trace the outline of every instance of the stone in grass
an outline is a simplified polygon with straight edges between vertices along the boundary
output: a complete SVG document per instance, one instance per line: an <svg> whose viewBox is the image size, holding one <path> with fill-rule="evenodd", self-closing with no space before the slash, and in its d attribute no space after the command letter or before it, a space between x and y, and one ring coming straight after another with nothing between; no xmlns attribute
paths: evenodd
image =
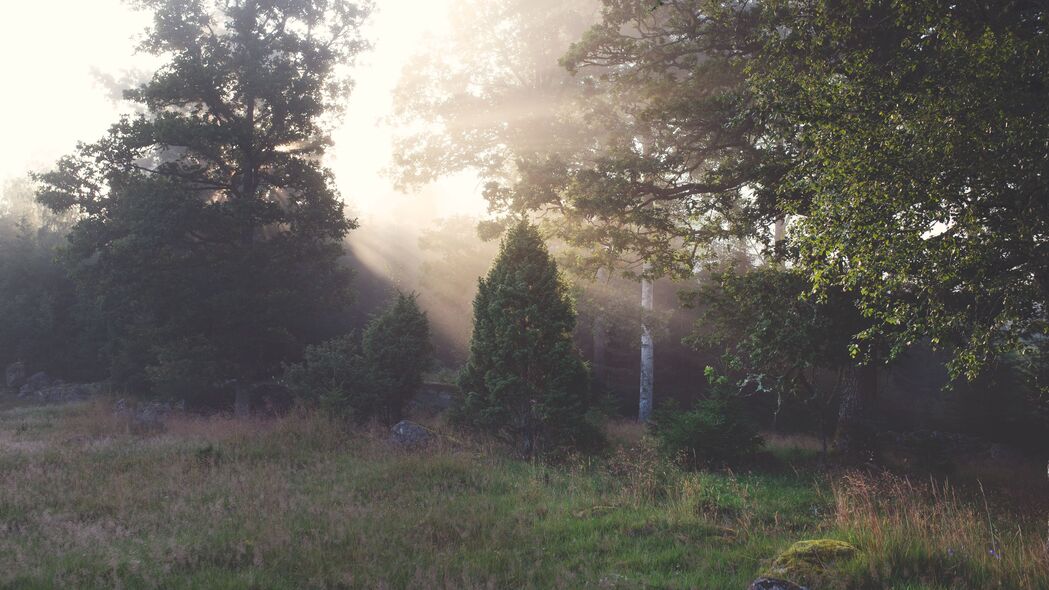
<svg viewBox="0 0 1049 590"><path fill-rule="evenodd" d="M808 590L808 589L793 583L789 581L775 578L762 577L753 581L748 588L748 590Z"/></svg>
<svg viewBox="0 0 1049 590"><path fill-rule="evenodd" d="M46 372L41 371L34 374L26 379L24 383L19 390L19 397L25 398L30 396L43 389L56 383Z"/></svg>
<svg viewBox="0 0 1049 590"><path fill-rule="evenodd" d="M402 420L393 426L391 430L391 441L399 446L411 448L424 446L433 440L434 436L430 430L416 423L406 420Z"/></svg>
<svg viewBox="0 0 1049 590"><path fill-rule="evenodd" d="M832 539L816 539L796 542L773 561L770 572L771 576L802 580L807 580L819 577L825 572L828 567L836 561L849 559L857 553L858 549L849 543Z"/></svg>

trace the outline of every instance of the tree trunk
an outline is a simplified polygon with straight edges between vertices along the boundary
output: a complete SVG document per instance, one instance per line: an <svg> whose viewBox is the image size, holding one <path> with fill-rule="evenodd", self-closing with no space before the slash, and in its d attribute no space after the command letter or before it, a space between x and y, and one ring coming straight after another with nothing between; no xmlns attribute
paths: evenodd
<svg viewBox="0 0 1049 590"><path fill-rule="evenodd" d="M607 359L608 337L609 326L606 318L603 313L595 317L592 336L593 340L593 359L594 375L597 381L603 384L607 383Z"/></svg>
<svg viewBox="0 0 1049 590"><path fill-rule="evenodd" d="M641 339L639 421L643 423L649 420L652 412L654 383L654 350L652 333L650 325L653 308L653 284L649 278L643 278L641 284L642 330Z"/></svg>
<svg viewBox="0 0 1049 590"><path fill-rule="evenodd" d="M595 379L603 386L607 384L607 356L609 325L606 313L598 304L593 321L592 335L593 349L593 366ZM605 268L600 268L597 273L597 281L603 285L607 280L609 271Z"/></svg>
<svg viewBox="0 0 1049 590"><path fill-rule="evenodd" d="M840 456L852 460L868 460L873 458L874 446L874 431L870 416L877 391L877 362L871 361L866 365L849 370L844 383L835 438L835 450Z"/></svg>

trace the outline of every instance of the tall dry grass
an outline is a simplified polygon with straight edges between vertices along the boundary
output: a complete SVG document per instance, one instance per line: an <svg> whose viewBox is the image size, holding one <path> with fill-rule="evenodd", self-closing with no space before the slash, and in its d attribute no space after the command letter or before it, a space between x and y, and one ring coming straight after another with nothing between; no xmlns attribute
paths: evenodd
<svg viewBox="0 0 1049 590"><path fill-rule="evenodd" d="M864 557L852 572L854 588L876 588L892 580L911 579L937 587L1042 589L1049 588L1049 553L1044 506L1014 507L1009 511L993 508L997 504L982 487L959 489L944 481L918 481L893 474L849 472L836 477L831 484L835 507L835 525L863 550Z"/></svg>
<svg viewBox="0 0 1049 590"><path fill-rule="evenodd" d="M781 550L798 540L830 536L853 541L862 551L860 559L842 565L820 589L1047 588L1043 506L1004 512L994 496L886 475L820 473L809 450L811 468L688 473L659 455L641 427L614 423L609 431L616 446L604 457L578 456L555 464L515 459L492 441L459 433L438 422L429 425L440 435L432 447L408 451L390 445L384 427L356 427L301 409L277 420L239 420L226 416L172 415L163 431L138 433L113 411L111 399L77 406L0 409L0 587L83 588L291 588L314 587L389 588L566 588L589 587L742 588Z"/></svg>

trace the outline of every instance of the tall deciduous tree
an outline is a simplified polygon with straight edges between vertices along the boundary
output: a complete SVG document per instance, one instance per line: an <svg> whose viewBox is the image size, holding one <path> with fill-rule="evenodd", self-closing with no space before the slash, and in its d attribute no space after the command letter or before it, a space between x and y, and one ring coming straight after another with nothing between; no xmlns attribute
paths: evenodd
<svg viewBox="0 0 1049 590"><path fill-rule="evenodd" d="M154 390L183 395L193 390L212 391L216 383L234 379L244 382L269 376L283 360L297 355L310 336L310 310L344 303L348 276L337 265L342 239L355 224L345 217L330 174L318 161L327 142L322 118L336 113L350 86L343 67L363 46L357 31L367 10L346 0L143 0L140 5L154 12L154 21L139 49L167 60L148 82L126 93L126 98L143 106L145 113L120 119L100 142L80 146L76 154L62 159L53 171L40 175L39 199L56 210L78 209L83 217L73 229L69 251L81 280L101 298L116 335L110 349L115 378L132 384L145 378Z"/></svg>
<svg viewBox="0 0 1049 590"><path fill-rule="evenodd" d="M774 219L772 189L781 175L779 147L762 141L761 126L752 109L753 97L747 82L746 65L756 45L749 38L760 22L754 3L705 0L629 1L605 0L602 19L563 57L563 62L596 96L607 97L616 105L612 111L596 100L582 119L593 125L588 136L596 138L586 149L528 161L522 167L521 179L504 201L515 211L556 211L564 221L557 237L590 250L593 258L626 260L654 275L691 275L697 259L714 243L743 235L765 237L764 222Z"/></svg>
<svg viewBox="0 0 1049 590"><path fill-rule="evenodd" d="M959 2L883 0L876 2L832 2L809 0L787 3L788 9L767 17L780 33L767 31L750 77L772 141L791 146L792 166L777 190L790 210L800 213L794 233L801 263L820 289L841 287L859 294L858 305L876 321L862 336L878 339L890 334L899 348L921 337L953 348L952 375L973 377L1001 352L1034 347L1032 336L1049 332L1046 312L1049 299L1049 93L1049 9L1045 4L1020 0Z"/></svg>
<svg viewBox="0 0 1049 590"><path fill-rule="evenodd" d="M627 97L629 127L583 158L547 160L525 169L510 201L521 210L556 210L579 242L641 253L658 267L690 269L709 244L736 234L768 240L775 221L790 213L792 228L785 248L806 271L818 294L833 288L856 294L858 307L875 320L854 344L862 349L889 340L897 352L922 336L955 349L952 374L973 376L1001 351L1030 349L1046 331L1047 284L1046 129L1048 10L1036 2L845 1L605 0L603 20L574 47L564 62L612 94Z"/></svg>
<svg viewBox="0 0 1049 590"><path fill-rule="evenodd" d="M557 63L564 51L597 19L597 0L458 0L451 4L449 15L454 34L437 41L437 46L416 57L405 69L395 95L397 120L408 130L396 143L395 162L401 181L409 184L426 183L444 175L465 170L475 170L484 180L501 185L516 178L517 159L567 149L580 143L579 128L567 123L584 88Z"/></svg>
<svg viewBox="0 0 1049 590"><path fill-rule="evenodd" d="M739 390L776 396L778 408L786 401L797 401L811 409L826 447L827 438L837 426L836 448L846 454L865 446L864 436L870 433L870 423L862 413L838 415L836 423L834 412L841 409L842 398L856 397L850 388L857 385L853 377L855 362L848 350L852 335L868 326L855 306L853 298L836 290L822 301L804 295L812 286L804 272L771 265L741 270L722 268L712 273L690 300L704 310L689 341L697 347L721 350L730 375L738 379ZM871 410L849 406L848 410Z"/></svg>
<svg viewBox="0 0 1049 590"><path fill-rule="evenodd" d="M555 263L534 226L522 221L510 229L504 238L498 258L486 278L481 279L474 303L474 325L470 358L458 381L463 394L459 414L466 424L497 434L519 446L526 455L561 447L592 442L594 433L585 419L590 403L587 370L572 341L575 313Z"/></svg>

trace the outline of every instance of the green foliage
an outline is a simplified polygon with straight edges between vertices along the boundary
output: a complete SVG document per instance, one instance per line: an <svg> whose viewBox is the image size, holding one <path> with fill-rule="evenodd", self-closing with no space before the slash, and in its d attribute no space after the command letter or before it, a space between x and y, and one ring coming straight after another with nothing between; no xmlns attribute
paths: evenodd
<svg viewBox="0 0 1049 590"><path fill-rule="evenodd" d="M322 116L338 113L349 86L340 67L363 46L356 33L365 11L344 0L213 1L147 0L139 4L153 11L153 24L140 48L168 61L150 80L125 94L145 112L119 120L101 141L79 146L77 154L61 159L54 170L38 176L40 201L55 210L79 213L67 253L83 291L100 306L111 331L106 346L115 381L177 393L193 391L216 392L221 381L249 381L270 378L283 361L300 355L303 344L321 337L306 310L328 309L347 303L348 274L336 261L342 254L341 240L355 224L346 218L330 173L319 164L326 142Z"/></svg>
<svg viewBox="0 0 1049 590"><path fill-rule="evenodd" d="M384 437L373 438L320 415L298 412L265 424L185 415L167 435L144 441L113 421L111 407L88 405L6 407L0 410L0 438L42 450L31 454L10 444L0 445L0 461L5 474L0 516L10 529L0 537L0 587L51 588L59 582L81 589L124 587L285 589L347 586L405 588L449 586L471 588L744 588L799 539L844 538L862 551L854 560L837 560L816 587L833 590L1043 589L1049 586L1049 559L1044 550L1044 513L1027 505L1014 513L990 487L989 513L978 493L928 493L918 480L889 487L862 473L812 473L804 462L778 472L684 472L671 466L655 475L647 451L630 458L631 451L556 466L508 459L497 454L438 447L422 455L391 450ZM134 523L133 540L113 522ZM96 529L122 534L85 534Z"/></svg>
<svg viewBox="0 0 1049 590"><path fill-rule="evenodd" d="M155 395L160 398L185 400L191 407L207 407L215 404L214 393L217 384L221 384L224 378L228 379L232 367L225 365L218 350L202 336L196 336L174 341L164 341L152 345L151 363L145 367L144 377ZM133 359L129 359L129 370L134 370Z"/></svg>
<svg viewBox="0 0 1049 590"><path fill-rule="evenodd" d="M817 428L822 436L829 435L845 380L845 374L863 360L850 355L851 337L867 325L854 304L854 298L834 289L821 299L810 294L811 284L805 273L775 265L765 265L740 271L730 268L713 272L698 290L687 295L687 303L702 309L694 330L687 341L698 349L709 349L722 353L730 375L737 378L740 389L775 397L777 412L785 406L800 405L815 420L807 426Z"/></svg>
<svg viewBox="0 0 1049 590"><path fill-rule="evenodd" d="M566 55L563 62L589 84L593 143L587 149L523 159L519 181L492 203L517 213L540 210L561 216L559 238L590 249L592 258L646 260L652 272L689 273L722 242L742 237L796 263L818 294L850 292L870 324L852 335L863 345L890 344L895 355L922 338L953 350L951 376L973 378L1003 352L1029 350L1033 336L1046 334L1049 293L1044 149L1046 143L1049 35L1045 33L1046 7L1021 0L951 4L935 0L827 1L605 0L601 20ZM772 249L771 222L788 218L788 243ZM602 115L601 96L616 97L612 116Z"/></svg>
<svg viewBox="0 0 1049 590"><path fill-rule="evenodd" d="M303 362L285 366L284 381L298 397L315 401L333 413L363 421L376 416L388 424L399 420L406 406L421 385L423 374L430 364L432 353L427 316L418 306L415 295L398 294L397 298L379 315L373 318L366 327L360 340L354 335L342 336L314 346L307 346Z"/></svg>
<svg viewBox="0 0 1049 590"><path fill-rule="evenodd" d="M1049 48L1047 7L1017 0L952 4L934 0L831 3L812 0L788 4L779 12L768 11L767 30L777 26L784 35L766 33L750 70L757 108L769 123L769 141L791 146L790 170L776 189L786 211L799 214L794 233L800 262L819 290L842 288L857 293L860 309L874 321L860 336L865 340L889 337L899 351L921 337L955 350L949 366L952 376L973 378L1003 352L1028 348L1031 336L1047 333L1046 305L1049 300L1049 209L1044 182L1049 164L1038 148L1049 142L1049 67L1044 57Z"/></svg>
<svg viewBox="0 0 1049 590"><path fill-rule="evenodd" d="M591 404L587 369L572 341L575 315L566 287L536 228L523 220L508 232L502 243L499 255L486 278L480 280L474 304L474 325L470 357L458 380L463 395L457 417L465 424L497 434L516 445L526 454L551 451L560 447L592 444L597 438L596 428L586 419Z"/></svg>
<svg viewBox="0 0 1049 590"><path fill-rule="evenodd" d="M306 347L303 361L285 367L283 381L299 398L316 402L330 413L363 421L375 413L378 403L370 372L365 364L357 337L351 334Z"/></svg>
<svg viewBox="0 0 1049 590"><path fill-rule="evenodd" d="M371 375L371 384L377 393L378 413L387 424L399 421L406 406L422 384L423 374L431 365L433 353L427 316L419 307L415 295L399 293L393 303L369 323L362 335L362 357L367 370Z"/></svg>
<svg viewBox="0 0 1049 590"><path fill-rule="evenodd" d="M30 372L44 370L52 374L80 380L98 380L106 374L100 370L99 348L105 329L92 302L81 297L67 270L58 259L58 253L66 243L65 237L74 220L68 215L56 215L36 203L31 185L25 178L4 182L0 201L4 206L0 211L0 341L0 367L15 361L25 362Z"/></svg>
<svg viewBox="0 0 1049 590"><path fill-rule="evenodd" d="M740 272L730 269L713 273L698 291L688 295L688 302L702 308L702 314L696 324L697 330L690 341L693 345L703 347L721 347L728 355L729 365L752 376L763 374L782 381L800 377L799 371L812 367L833 369L852 365L855 361L850 353L851 336L864 325L863 319L853 305L853 299L840 292L821 300L809 294L811 286L805 274L773 265L766 265Z"/></svg>
<svg viewBox="0 0 1049 590"><path fill-rule="evenodd" d="M744 3L708 0L628 1L604 0L601 21L576 42L561 62L587 86L586 98L577 107L589 141L581 148L522 158L520 179L492 203L514 212L538 210L558 216L557 237L583 249L592 263L607 266L625 263L637 270L644 263L650 274L692 275L696 261L714 242L761 233L762 221L772 220L770 189L781 171L776 164L776 146L762 143L757 121L747 109L750 99L741 53L732 45L753 28L751 12Z"/></svg>
<svg viewBox="0 0 1049 590"><path fill-rule="evenodd" d="M655 410L650 427L664 454L681 462L689 467L733 465L750 458L762 447L763 442L752 419L747 416L738 396L738 392L725 376L716 374L712 367L707 367L706 374L710 387L709 396L697 401L691 410L682 412L671 403L665 403Z"/></svg>

